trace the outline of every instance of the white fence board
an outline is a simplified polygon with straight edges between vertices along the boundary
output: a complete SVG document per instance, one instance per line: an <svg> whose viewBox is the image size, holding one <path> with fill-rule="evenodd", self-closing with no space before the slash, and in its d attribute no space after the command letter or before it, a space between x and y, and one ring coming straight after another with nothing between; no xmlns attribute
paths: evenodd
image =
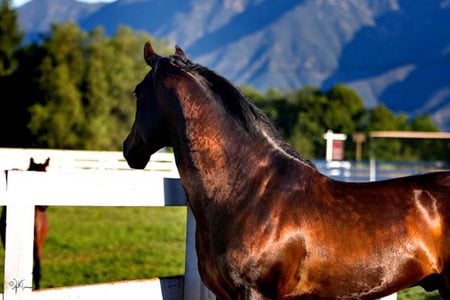
<svg viewBox="0 0 450 300"><path fill-rule="evenodd" d="M163 283L160 279L152 279L148 280L142 280L118 282L101 284L90 285L51 289L33 292L30 299L33 300L84 300L97 299L120 300L126 299L139 300L145 300L150 299L154 300L181 299L182 293L181 289L182 281L181 279L170 287L173 291L165 292L162 287Z"/></svg>
<svg viewBox="0 0 450 300"><path fill-rule="evenodd" d="M73 172L65 171L36 172L24 171L8 171L8 197L4 200L0 200L0 205L6 205L5 200L11 203L22 202L28 202L37 205L72 206L164 206L163 174L159 173L136 171L118 171L114 172L94 171L77 171Z"/></svg>
<svg viewBox="0 0 450 300"><path fill-rule="evenodd" d="M88 170L98 169L101 170L130 170L130 169L122 153L117 151L92 151L70 150L40 149L6 148L0 148L0 170L7 170L16 169L27 170L30 158L34 158L36 163L44 162L48 158L50 158L50 164L48 170L58 169L69 170L81 169ZM152 155L150 162L144 169L148 171L159 171L170 172L178 174L174 160L173 154L169 153L158 152Z"/></svg>

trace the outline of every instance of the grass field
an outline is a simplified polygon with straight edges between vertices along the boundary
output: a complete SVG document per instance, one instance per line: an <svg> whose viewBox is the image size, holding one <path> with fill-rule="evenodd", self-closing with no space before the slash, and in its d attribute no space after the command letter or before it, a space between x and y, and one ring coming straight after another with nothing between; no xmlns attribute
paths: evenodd
<svg viewBox="0 0 450 300"><path fill-rule="evenodd" d="M44 249L44 257L42 261L42 277L41 284L42 288L65 286L132 279L139 279L163 276L180 275L184 273L185 234L186 207L161 207L155 208L131 207L48 207L49 233ZM3 271L3 257L0 266ZM3 288L3 275L0 280ZM1 256L5 255L2 249Z"/></svg>
<svg viewBox="0 0 450 300"><path fill-rule="evenodd" d="M49 207L48 214L50 226L48 238L44 248L44 256L42 264L42 288L45 288L127 280L179 275L184 274L185 234L186 208L182 207L162 207L154 208L132 207ZM406 300L422 300L441 299L435 294L426 294L419 287L400 292L399 299ZM3 270L4 252L0 249L0 270ZM3 273L0 277L1 291L3 286Z"/></svg>

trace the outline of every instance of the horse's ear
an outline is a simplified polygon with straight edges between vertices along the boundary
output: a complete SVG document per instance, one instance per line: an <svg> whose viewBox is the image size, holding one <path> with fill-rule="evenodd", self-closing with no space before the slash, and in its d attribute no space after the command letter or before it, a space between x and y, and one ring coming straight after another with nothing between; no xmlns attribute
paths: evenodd
<svg viewBox="0 0 450 300"><path fill-rule="evenodd" d="M186 56L183 50L177 45L175 47L175 55L176 55L182 58L186 59Z"/></svg>
<svg viewBox="0 0 450 300"><path fill-rule="evenodd" d="M47 158L44 164L45 167L48 167L49 166L50 158Z"/></svg>
<svg viewBox="0 0 450 300"><path fill-rule="evenodd" d="M149 41L145 44L144 49L144 58L146 62L149 66L153 67L156 61L159 57L160 56L156 54L152 47L150 42Z"/></svg>

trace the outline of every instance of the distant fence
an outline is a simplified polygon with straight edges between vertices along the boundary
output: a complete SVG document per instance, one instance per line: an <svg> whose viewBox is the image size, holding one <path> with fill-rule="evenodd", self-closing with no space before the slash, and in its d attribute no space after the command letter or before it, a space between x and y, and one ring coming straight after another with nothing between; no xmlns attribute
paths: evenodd
<svg viewBox="0 0 450 300"><path fill-rule="evenodd" d="M130 170L120 152L63 151L31 149L0 149L0 169L10 169L0 177L0 205L8 206L4 278L4 290L3 299L46 299L123 299L127 297L132 299L208 299L214 296L201 282L197 268L197 259L195 249L195 220L189 208L187 218L185 272L184 276L162 280L152 280L105 284L44 290L31 292L32 281L34 205L71 206L163 206L186 205L186 200L180 184L174 162L173 155L164 153L155 154L145 170ZM51 157L49 172L25 172L12 169L27 169L30 157L34 157L37 162Z"/></svg>
<svg viewBox="0 0 450 300"><path fill-rule="evenodd" d="M363 161L359 162L353 161L334 161L328 162L324 160L316 160L315 163L319 170L326 175L338 180L359 182L366 181L384 180L386 179L406 176L439 170L450 169L449 163L442 161L429 161L407 162L377 161Z"/></svg>

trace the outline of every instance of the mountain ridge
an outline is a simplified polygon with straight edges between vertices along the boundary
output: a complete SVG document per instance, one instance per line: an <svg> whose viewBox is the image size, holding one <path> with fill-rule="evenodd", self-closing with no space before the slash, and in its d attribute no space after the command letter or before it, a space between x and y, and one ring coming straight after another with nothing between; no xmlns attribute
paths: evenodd
<svg viewBox="0 0 450 300"><path fill-rule="evenodd" d="M33 27L45 33L51 20L57 21L72 20L86 30L102 25L108 34L113 34L119 24L146 31L158 38L165 37L180 45L193 60L219 72L237 84L249 84L262 91L272 88L291 90L308 85L318 86L325 90L337 83L345 83L359 92L368 107L383 103L393 111L408 113L411 117L420 114L430 114L441 129L450 131L450 20L450 0L388 0L346 1L328 0L200 0L120 0L110 3L93 4L77 2L73 0L34 0L19 8L19 22L27 33ZM66 8L59 8L59 13L49 12L43 17L37 17L40 5L49 8L56 1ZM40 25L32 27L26 25L33 22Z"/></svg>
<svg viewBox="0 0 450 300"><path fill-rule="evenodd" d="M43 33L47 32L49 30L52 23L71 21L77 22L84 15L93 13L97 10L106 5L106 3L91 3L81 2L74 0L33 0L18 8L19 23L22 30L28 34Z"/></svg>

